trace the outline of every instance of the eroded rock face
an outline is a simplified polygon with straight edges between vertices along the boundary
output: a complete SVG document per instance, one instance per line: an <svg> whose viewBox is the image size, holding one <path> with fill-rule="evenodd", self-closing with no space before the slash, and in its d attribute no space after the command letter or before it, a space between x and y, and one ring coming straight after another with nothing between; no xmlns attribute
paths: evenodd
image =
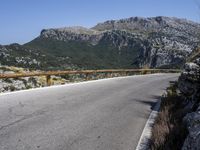
<svg viewBox="0 0 200 150"><path fill-rule="evenodd" d="M45 29L41 31L41 33L40 37L43 38L48 38L60 41L75 41L84 42L82 41L89 42L94 45L98 43L102 37L103 36L102 32L97 31L90 29L89 29L82 27L64 27L66 28L50 29Z"/></svg>
<svg viewBox="0 0 200 150"><path fill-rule="evenodd" d="M183 19L182 19L171 17L157 16L159 17L142 18L144 17L133 17L125 19L117 20L112 20L97 24L96 26L92 28L92 29L100 31L111 30L122 30L124 29L132 31L134 30L141 31L153 31L158 32L160 31L168 33L173 33L177 32L179 35L194 34L196 35L198 33L195 33L197 24L193 22ZM181 30L186 32L182 33L180 32Z"/></svg>
<svg viewBox="0 0 200 150"><path fill-rule="evenodd" d="M189 63L185 64L185 69L184 71L179 78L178 85L181 92L184 96L185 99L189 101L192 106L190 110L191 113L188 113L184 118L184 120L183 120L187 127L189 133L186 139L182 148L182 150L198 150L200 147L200 69L199 60L200 60L198 57L198 59L193 62L195 63Z"/></svg>
<svg viewBox="0 0 200 150"><path fill-rule="evenodd" d="M184 68L186 69L184 70L179 78L179 88L180 90L187 98L193 100L191 101L195 101L195 99L199 92L200 85L199 80L200 82L200 66L198 64L194 63L186 63Z"/></svg>
<svg viewBox="0 0 200 150"><path fill-rule="evenodd" d="M196 112L190 113L184 117L184 120L187 126L188 132L189 130L189 134L186 139L182 148L182 150L198 150L200 147L200 112L198 111Z"/></svg>

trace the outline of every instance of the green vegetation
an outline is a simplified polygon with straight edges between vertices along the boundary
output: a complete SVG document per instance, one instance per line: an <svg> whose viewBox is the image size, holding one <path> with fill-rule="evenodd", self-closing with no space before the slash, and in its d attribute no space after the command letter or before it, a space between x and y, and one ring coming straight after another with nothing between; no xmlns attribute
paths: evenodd
<svg viewBox="0 0 200 150"><path fill-rule="evenodd" d="M56 66L61 68L58 69L62 69L61 63L62 65L69 64L69 61L72 65L73 64L79 68L90 69L104 69L113 68L111 69L120 68L131 68L135 67L131 64L138 54L139 45L136 42L134 47L127 48L123 48L122 46L121 50L119 50L113 45L106 41L107 39L101 41L99 44L95 45L89 44L88 42L84 42L68 41L66 42L49 39L38 38L25 45L28 48L35 49L47 56L50 59L44 60L49 63L47 64L56 70ZM62 58L65 58L62 63ZM68 62L65 61L68 60Z"/></svg>

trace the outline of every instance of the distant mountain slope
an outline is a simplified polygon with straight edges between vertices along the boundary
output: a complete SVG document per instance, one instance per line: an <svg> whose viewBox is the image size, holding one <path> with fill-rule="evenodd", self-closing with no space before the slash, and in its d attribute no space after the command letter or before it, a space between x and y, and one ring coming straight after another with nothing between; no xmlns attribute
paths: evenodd
<svg viewBox="0 0 200 150"><path fill-rule="evenodd" d="M68 31L65 35L67 39L63 39L64 36L59 36L63 34L63 32L60 32L55 36L53 34L49 34L46 38L43 32L40 37L32 41L25 46L36 49L41 50L46 53L50 53L57 57L64 56L68 56L73 64L75 64L81 68L81 67L89 69L102 68L128 68L133 67L133 61L139 54L138 48L142 48L141 43L144 43L138 38L133 37L133 35L129 36L126 32L118 31L114 31L110 32L106 32L102 34L88 36L81 34L77 34L73 33L69 35ZM127 46L117 45L122 43L126 44L127 41ZM53 35L54 37L50 37Z"/></svg>
<svg viewBox="0 0 200 150"><path fill-rule="evenodd" d="M39 53L40 52L33 51L22 46L18 44L10 44L12 45L2 46L0 44L0 63L3 65L15 66L17 64L18 66L25 67L38 67L41 62L40 62L39 58L42 57Z"/></svg>
<svg viewBox="0 0 200 150"><path fill-rule="evenodd" d="M42 52L43 51L38 51L34 49L34 50L18 44L10 44L12 45L1 46L0 44L0 65L14 66L32 69L41 69L43 70L60 69L64 68L62 69L70 68L73 66L68 59L69 58L60 58L56 57L51 54Z"/></svg>
<svg viewBox="0 0 200 150"><path fill-rule="evenodd" d="M39 56L35 58L40 60L43 65L39 65L41 68L64 69L72 67L87 69L108 68L140 68L144 66L147 66L151 68L176 68L180 67L185 63L186 59L194 49L196 49L199 41L198 38L199 37L200 25L196 23L183 19L164 17L143 18L135 17L125 19L108 21L101 23L90 29L82 27L69 27L53 29L46 29L42 30L40 36L21 47L27 49L31 49L34 54L39 52ZM45 57L41 59L41 55Z"/></svg>

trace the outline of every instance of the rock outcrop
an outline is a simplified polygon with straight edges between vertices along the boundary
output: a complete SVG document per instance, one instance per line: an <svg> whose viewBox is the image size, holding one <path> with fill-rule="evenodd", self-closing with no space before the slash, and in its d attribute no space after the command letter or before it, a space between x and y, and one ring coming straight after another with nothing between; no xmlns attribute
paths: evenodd
<svg viewBox="0 0 200 150"><path fill-rule="evenodd" d="M189 133L186 139L182 148L184 150L196 150L200 148L200 58L197 59L193 62L195 63L188 63L185 65L185 69L184 71L179 78L178 84L181 92L182 93L186 103L189 103L185 106L189 108L189 113L185 116L183 120L187 127Z"/></svg>

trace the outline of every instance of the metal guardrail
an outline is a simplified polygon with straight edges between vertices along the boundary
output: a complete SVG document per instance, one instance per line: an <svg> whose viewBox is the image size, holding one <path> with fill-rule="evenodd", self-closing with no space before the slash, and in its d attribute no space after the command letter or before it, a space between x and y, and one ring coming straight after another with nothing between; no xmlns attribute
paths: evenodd
<svg viewBox="0 0 200 150"><path fill-rule="evenodd" d="M40 76L46 76L47 85L50 86L51 84L51 76L54 75L61 75L78 74L85 74L86 76L90 74L103 73L122 73L126 75L128 73L138 73L140 72L141 74L158 73L177 73L181 72L181 70L173 69L109 69L107 70L77 70L59 71L45 71L35 72L17 73L11 73L7 74L1 73L0 75L0 79L15 78L27 77Z"/></svg>

